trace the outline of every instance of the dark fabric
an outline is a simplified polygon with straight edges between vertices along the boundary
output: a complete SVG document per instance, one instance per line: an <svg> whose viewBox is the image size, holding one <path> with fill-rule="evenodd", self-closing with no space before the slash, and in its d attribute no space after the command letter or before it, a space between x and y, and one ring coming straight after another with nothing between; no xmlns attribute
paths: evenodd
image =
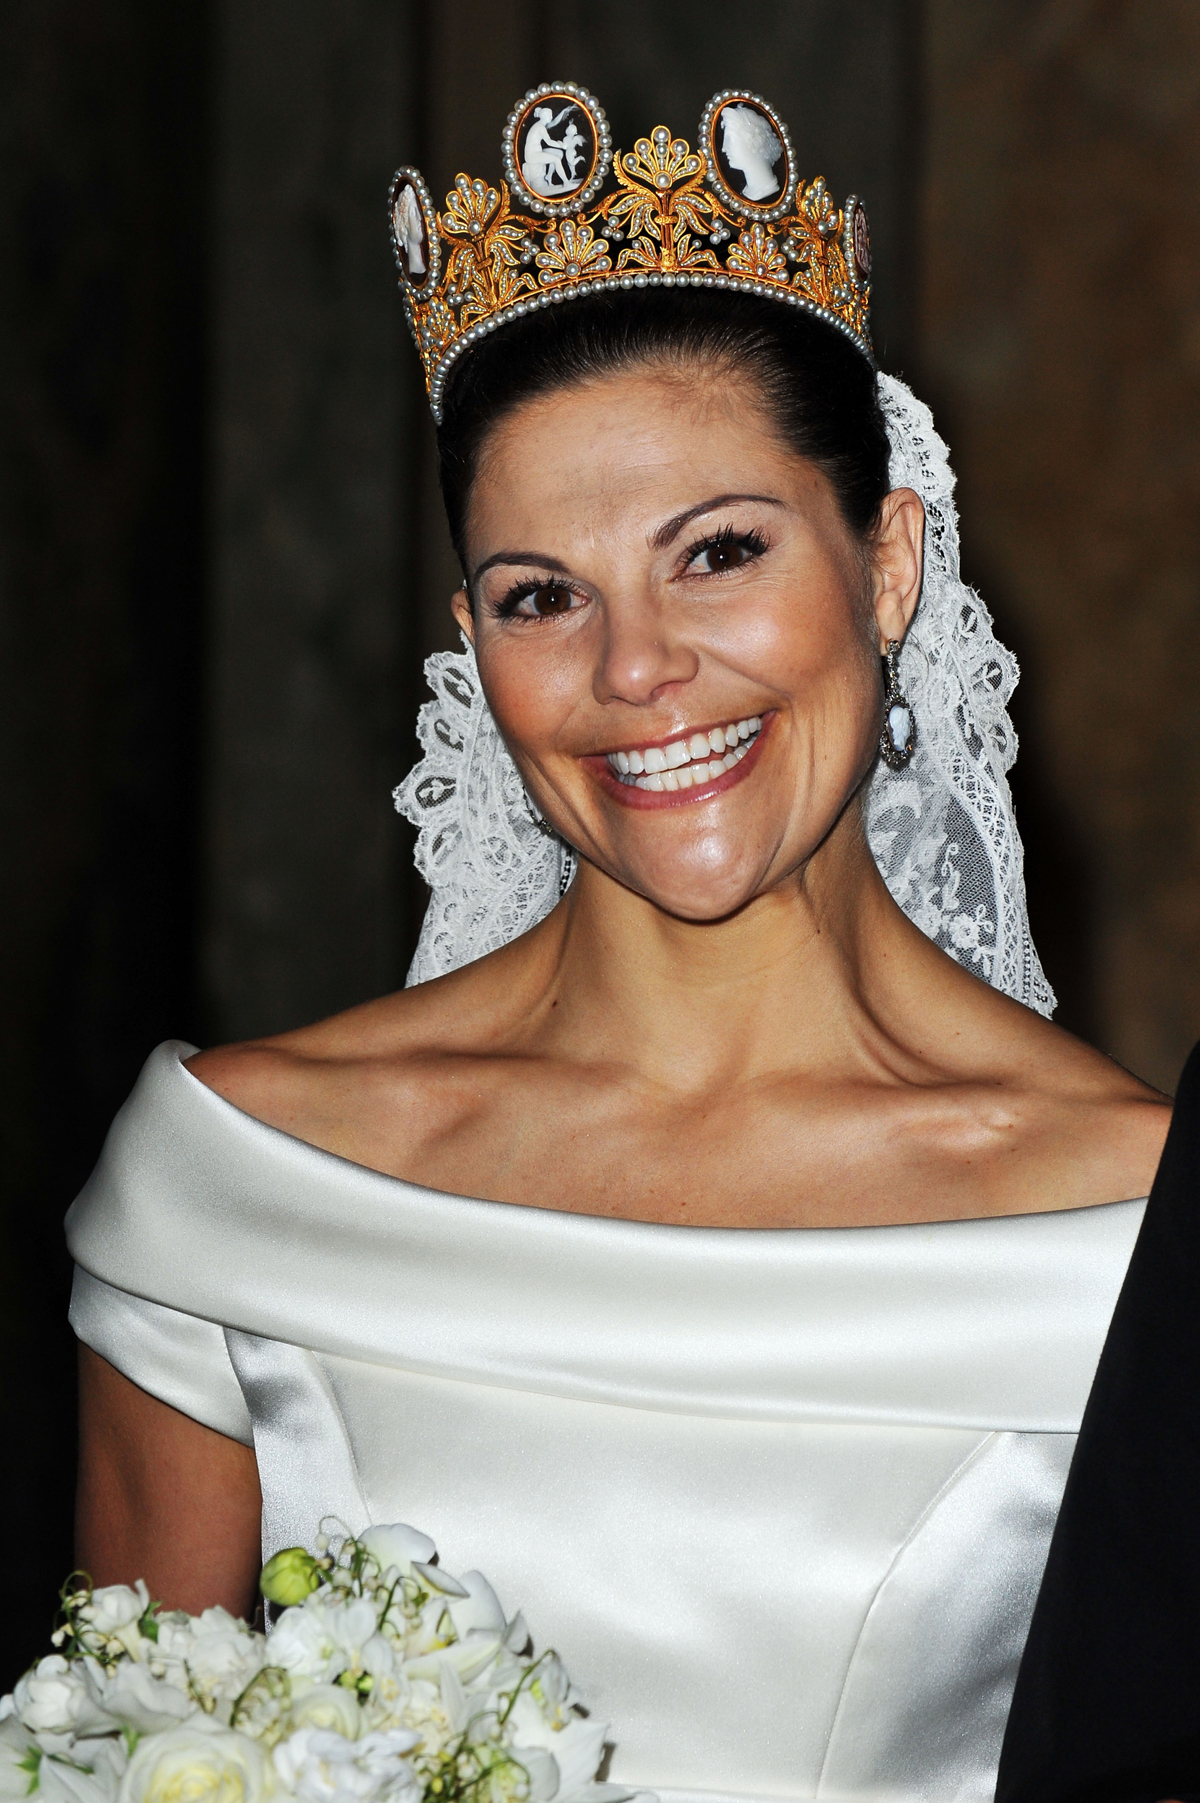
<svg viewBox="0 0 1200 1803"><path fill-rule="evenodd" d="M1171 1129L1086 1410L1017 1683L1000 1763L996 1803L1154 1803L1165 1798L1200 1799L1200 1045L1184 1067Z"/></svg>

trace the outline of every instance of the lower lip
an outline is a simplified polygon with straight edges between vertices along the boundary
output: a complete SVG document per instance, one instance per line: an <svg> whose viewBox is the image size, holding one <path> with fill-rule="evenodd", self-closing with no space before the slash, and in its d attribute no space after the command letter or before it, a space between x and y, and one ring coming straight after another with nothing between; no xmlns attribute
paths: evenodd
<svg viewBox="0 0 1200 1803"><path fill-rule="evenodd" d="M672 792L647 790L622 782L612 770L605 756L592 756L580 760L588 767L604 789L617 801L631 809L648 811L684 807L721 797L747 777L758 760L764 742L774 718L773 712L762 715L762 726L743 758L728 771L701 786Z"/></svg>

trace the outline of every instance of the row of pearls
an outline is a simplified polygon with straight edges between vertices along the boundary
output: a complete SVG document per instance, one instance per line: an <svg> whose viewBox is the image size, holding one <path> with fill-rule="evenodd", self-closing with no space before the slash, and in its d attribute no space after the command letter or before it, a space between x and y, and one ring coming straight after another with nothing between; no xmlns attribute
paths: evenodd
<svg viewBox="0 0 1200 1803"><path fill-rule="evenodd" d="M703 287L726 291L740 291L789 303L836 327L857 346L874 368L875 362L872 345L838 314L791 289L775 283L712 273L670 273L651 271L559 286L524 299L467 329L445 351L436 366L430 383L429 398L435 422L442 423L442 399L449 371L458 357L499 326L550 305L617 288L629 292L651 287Z"/></svg>
<svg viewBox="0 0 1200 1803"><path fill-rule="evenodd" d="M568 217L581 210L599 191L611 168L612 160L611 129L603 108L588 90L572 81L560 84L542 83L528 91L509 116L502 139L502 161L510 188L532 212L552 218ZM582 188L559 202L535 195L526 185L516 160L518 124L533 103L553 95L569 97L588 114L596 139L596 161L590 178Z"/></svg>

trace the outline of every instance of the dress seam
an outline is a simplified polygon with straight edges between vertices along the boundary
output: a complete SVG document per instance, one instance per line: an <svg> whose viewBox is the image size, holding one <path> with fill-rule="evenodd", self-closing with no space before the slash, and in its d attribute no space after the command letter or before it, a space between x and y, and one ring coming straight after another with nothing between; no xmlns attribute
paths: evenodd
<svg viewBox="0 0 1200 1803"><path fill-rule="evenodd" d="M1004 1430L994 1430L985 1434L983 1438L947 1477L937 1492L926 1504L893 1554L870 1599L848 1658L838 1699L829 1728L814 1791L814 1799L821 1799L829 1754L841 1717L850 1680L864 1636L882 1594L902 1558L923 1531L948 1495L959 1483L964 1475Z"/></svg>

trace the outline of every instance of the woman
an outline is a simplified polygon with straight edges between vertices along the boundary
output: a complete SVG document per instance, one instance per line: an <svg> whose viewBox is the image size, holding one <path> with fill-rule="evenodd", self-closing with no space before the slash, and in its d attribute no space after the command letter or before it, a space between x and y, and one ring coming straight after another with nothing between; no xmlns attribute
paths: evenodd
<svg viewBox="0 0 1200 1803"><path fill-rule="evenodd" d="M319 1518L412 1521L434 1533L451 1568L477 1561L547 1632L619 1741L612 1777L671 1795L987 1797L1072 1448L1168 1125L1164 1099L1042 1018L1052 1004L1029 940L1007 786L1009 661L959 577L949 469L925 411L869 362L853 207L836 218L819 182L761 219L662 127L617 164L619 188L588 225L510 214L508 197L463 177L429 230L440 264L405 294L436 404L446 507L465 578L451 605L474 655L434 659L424 765L403 788L434 889L411 988L300 1032L196 1055L168 1045L152 1058L71 1221L83 1382L80 1560L100 1582L142 1575L168 1603L250 1610L260 1552L313 1538ZM615 219L670 261L718 223L690 278L636 285ZM432 332L436 282L449 294L482 293L496 332ZM710 274L781 245L770 283ZM526 287L511 286L520 244L534 244Z"/></svg>

